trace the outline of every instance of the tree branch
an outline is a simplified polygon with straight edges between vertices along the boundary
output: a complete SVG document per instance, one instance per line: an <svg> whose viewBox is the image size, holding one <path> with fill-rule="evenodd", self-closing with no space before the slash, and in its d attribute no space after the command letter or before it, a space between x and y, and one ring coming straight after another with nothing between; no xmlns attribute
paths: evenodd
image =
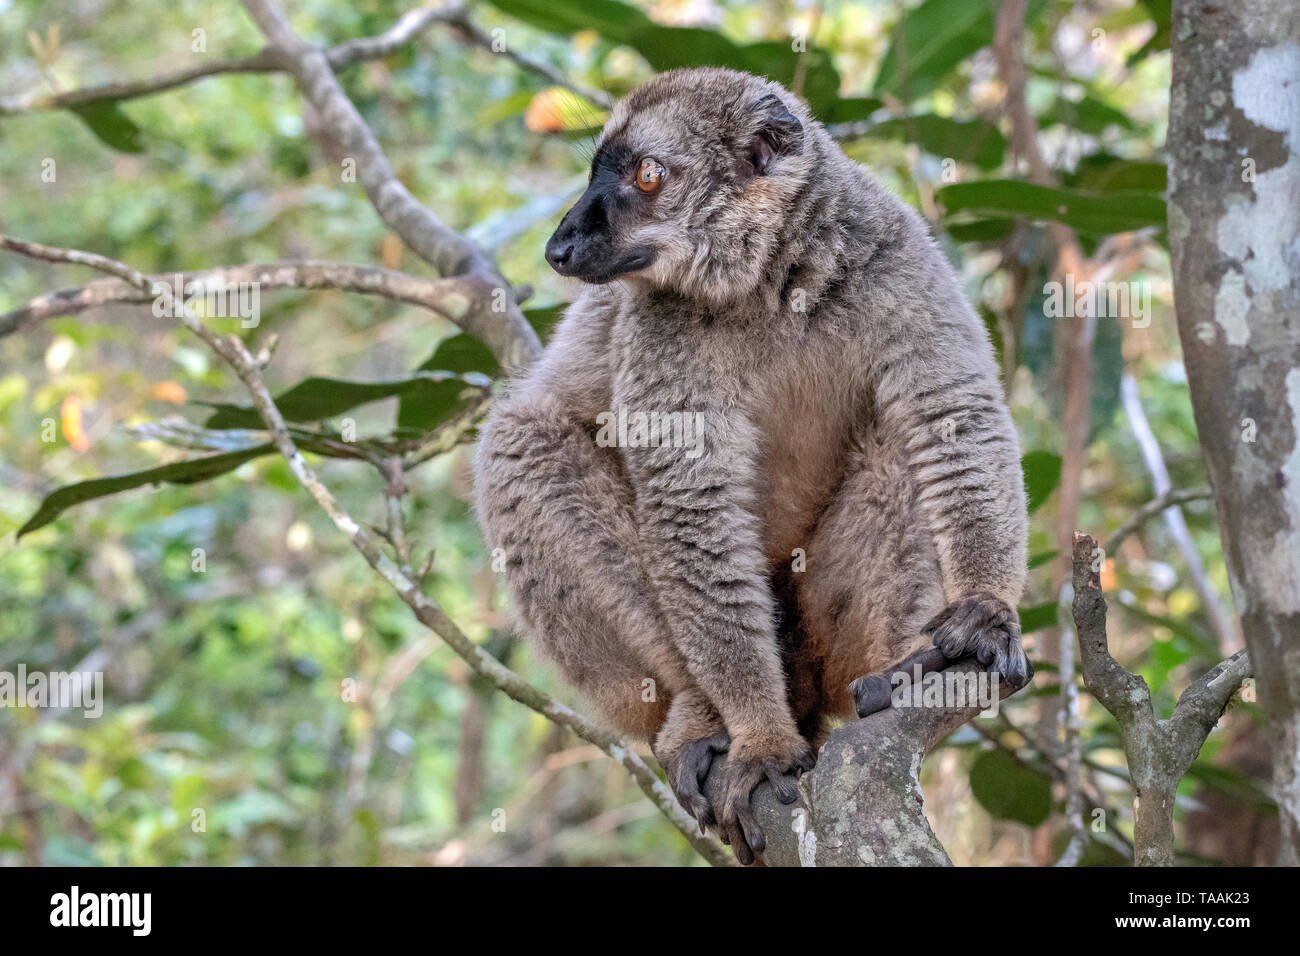
<svg viewBox="0 0 1300 956"><path fill-rule="evenodd" d="M330 48L326 53L330 66L336 73L358 63L383 59L396 52L433 24L442 23L452 27L462 41L496 54L503 54L524 70L554 85L559 86L605 109L612 107L612 98L602 91L587 88L575 83L554 67L508 48L499 51L493 38L472 21L463 5L455 4L449 7L423 6L407 12L388 30L378 36L353 39ZM117 102L146 97L181 87L202 79L218 75L279 72L283 70L282 51L272 44L255 54L216 60L142 79L99 84L68 91L51 93L27 93L0 98L0 117L84 106L102 100Z"/></svg>
<svg viewBox="0 0 1300 956"><path fill-rule="evenodd" d="M459 278L429 279L383 268L320 260L287 260L273 263L234 265L183 273L149 276L151 283L174 285L178 276L184 293L194 283L197 295L208 289L221 290L253 283L262 289L330 289L372 295L426 308L459 325L478 287ZM27 329L44 319L75 315L102 306L127 303L151 303L160 297L116 278L95 280L81 287L61 289L38 296L16 310L0 315L0 338Z"/></svg>
<svg viewBox="0 0 1300 956"><path fill-rule="evenodd" d="M924 758L941 740L981 713L981 707L888 707L842 726L831 734L819 752L817 766L800 780L801 802L788 806L780 803L772 786L764 781L754 792L751 805L768 842L762 857L769 866L946 866L952 863L925 818L918 773ZM985 670L972 660L961 661L935 673L936 679L964 681ZM704 790L716 806L721 794L725 756L713 762ZM999 700L1021 689L998 682Z"/></svg>
<svg viewBox="0 0 1300 956"><path fill-rule="evenodd" d="M1170 865L1174 858L1173 808L1177 787L1220 717L1231 695L1253 671L1244 651L1220 663L1188 687L1178 701L1170 721L1156 719L1149 690L1144 679L1127 671L1110 655L1106 627L1106 603L1100 585L1100 554L1093 537L1076 531L1073 540L1073 615L1078 636L1083 678L1088 690L1114 717L1120 729L1134 793L1134 860L1136 865Z"/></svg>
<svg viewBox="0 0 1300 956"><path fill-rule="evenodd" d="M301 42L280 9L268 0L247 0L245 7L269 41L262 51L252 56L207 63L144 80L105 84L62 93L13 97L0 100L0 117L29 111L79 107L101 100L118 101L159 93L205 77L229 73L287 72L293 75L306 99L324 120L320 144L328 150L335 145L357 165L366 194L382 219L412 250L446 277L459 276L468 295L458 324L485 343L508 373L522 370L541 350L540 342L518 307L519 296L483 249L442 223L431 211L418 202L398 180L381 147L337 81L335 72L360 61L379 59L395 51L434 22L448 22L470 43L495 51L493 39L472 23L460 3L445 8L423 7L407 12L393 27L378 36L348 41L327 51ZM600 92L580 88L546 65L507 49L505 53L520 66L606 108L611 98ZM35 318L11 312L0 332L5 335ZM50 308L49 302L32 306Z"/></svg>
<svg viewBox="0 0 1300 956"><path fill-rule="evenodd" d="M459 276L479 284L480 294L471 300L461 320L463 328L481 340L493 353L508 374L524 367L542 350L539 339L520 311L512 288L488 256L473 243L445 225L435 214L416 200L396 176L380 145L338 82L325 51L301 42L278 6L268 0L244 0L246 9L280 55L285 69L293 75L304 97L322 119L321 144L327 150L336 145L343 159L353 159L366 194L383 221L420 257L435 267L442 276Z"/></svg>

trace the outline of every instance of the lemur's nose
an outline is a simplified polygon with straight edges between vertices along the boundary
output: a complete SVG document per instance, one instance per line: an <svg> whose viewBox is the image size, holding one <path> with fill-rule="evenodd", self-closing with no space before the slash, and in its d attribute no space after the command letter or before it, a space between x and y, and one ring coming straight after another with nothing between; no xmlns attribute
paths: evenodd
<svg viewBox="0 0 1300 956"><path fill-rule="evenodd" d="M553 246L549 243L545 254L547 260L553 267L558 269L567 263L572 257L574 246L573 242L566 242Z"/></svg>

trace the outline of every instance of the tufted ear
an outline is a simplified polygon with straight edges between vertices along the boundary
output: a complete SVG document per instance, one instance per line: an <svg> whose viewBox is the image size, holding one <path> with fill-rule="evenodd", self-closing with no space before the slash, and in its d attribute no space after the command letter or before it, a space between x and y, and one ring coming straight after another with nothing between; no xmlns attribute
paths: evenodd
<svg viewBox="0 0 1300 956"><path fill-rule="evenodd" d="M775 157L797 153L803 146L803 128L799 121L775 93L766 93L756 101L753 107L757 128L750 141L746 161L753 175L765 175L769 165Z"/></svg>

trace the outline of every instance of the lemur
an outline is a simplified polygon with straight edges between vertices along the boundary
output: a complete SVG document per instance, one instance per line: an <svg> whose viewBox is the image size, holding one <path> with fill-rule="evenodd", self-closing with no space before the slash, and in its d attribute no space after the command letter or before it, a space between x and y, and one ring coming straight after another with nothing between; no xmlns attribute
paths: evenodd
<svg viewBox="0 0 1300 956"><path fill-rule="evenodd" d="M538 362L505 390L482 429L475 460L476 509L490 547L501 548L513 610L538 649L622 732L648 740L681 804L749 864L766 843L749 805L752 790L766 778L786 803L797 799L796 776L812 767L829 718L854 716L847 685L862 674L882 669L932 640L951 659L973 655L1017 684L1028 670L1015 609L1026 575L1027 516L1018 442L986 331L920 216L848 158L796 97L776 83L728 69L669 70L638 87L616 105L596 144L588 187L546 243L549 265L583 284ZM722 798L713 806L701 787L715 755L726 751ZM611 415L642 424L657 415L675 428L610 429ZM683 423L700 425L691 442L673 440Z"/></svg>

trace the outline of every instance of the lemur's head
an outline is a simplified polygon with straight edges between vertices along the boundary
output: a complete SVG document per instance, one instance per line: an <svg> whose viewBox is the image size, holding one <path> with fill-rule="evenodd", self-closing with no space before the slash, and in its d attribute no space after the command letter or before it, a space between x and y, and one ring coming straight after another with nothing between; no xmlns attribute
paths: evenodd
<svg viewBox="0 0 1300 956"><path fill-rule="evenodd" d="M589 187L565 216L546 246L546 260L561 274L596 284L621 277L720 303L744 295L758 283L785 227L792 201L807 180L813 165L812 122L801 102L778 84L732 70L706 68L667 71L642 85L617 104L596 145Z"/></svg>

